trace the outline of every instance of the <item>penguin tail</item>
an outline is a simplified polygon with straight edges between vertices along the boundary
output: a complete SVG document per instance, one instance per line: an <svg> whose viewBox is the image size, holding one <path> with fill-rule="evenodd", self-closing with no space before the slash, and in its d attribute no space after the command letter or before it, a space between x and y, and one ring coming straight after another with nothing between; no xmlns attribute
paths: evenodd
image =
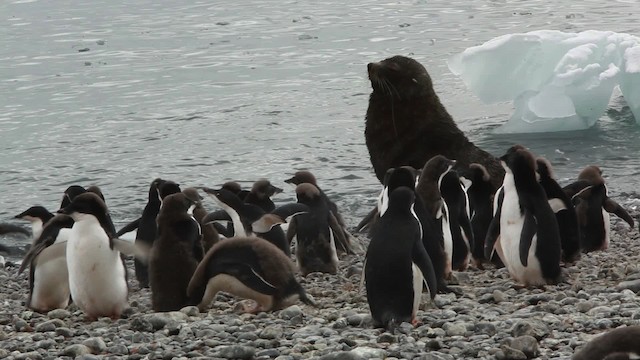
<svg viewBox="0 0 640 360"><path fill-rule="evenodd" d="M318 306L318 304L302 289L303 290L299 292L299 297L300 299L303 303L317 308Z"/></svg>

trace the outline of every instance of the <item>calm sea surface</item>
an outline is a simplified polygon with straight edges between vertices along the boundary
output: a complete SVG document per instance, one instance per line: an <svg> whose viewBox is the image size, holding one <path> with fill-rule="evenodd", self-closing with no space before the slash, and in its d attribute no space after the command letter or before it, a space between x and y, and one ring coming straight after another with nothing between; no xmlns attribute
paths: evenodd
<svg viewBox="0 0 640 360"><path fill-rule="evenodd" d="M526 1L507 0L313 1L117 1L74 0L64 1L0 1L0 221L10 221L14 215L37 203L56 210L63 191L70 184L102 186L117 227L138 216L145 204L149 183L156 177L168 178L185 186L216 186L227 180L238 180L247 186L263 176L279 186L297 169L314 171L322 188L338 203L350 224L355 224L373 205L379 186L371 168L364 140L364 118L370 90L365 64L398 54L413 56L428 68L440 97L457 122L474 142L498 156L516 141L551 160L562 183L566 183L589 163L602 166L613 194L630 201L639 185L640 131L622 97L613 96L610 111L590 131L524 137L491 135L491 129L506 121L511 111L511 104L483 105L448 69L445 62L451 55L500 35L542 29L570 31L609 30L640 35L637 19L640 5L636 0ZM295 201L292 187L274 199L281 202Z"/></svg>

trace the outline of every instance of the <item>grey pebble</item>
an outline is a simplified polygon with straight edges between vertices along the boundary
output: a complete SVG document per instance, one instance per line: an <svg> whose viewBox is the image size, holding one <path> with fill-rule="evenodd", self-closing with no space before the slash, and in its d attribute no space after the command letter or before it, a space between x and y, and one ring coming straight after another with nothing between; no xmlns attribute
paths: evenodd
<svg viewBox="0 0 640 360"><path fill-rule="evenodd" d="M65 325L63 321L58 319L51 319L53 320L46 321L35 326L35 331L40 332L44 332L55 331L56 328L61 327Z"/></svg>
<svg viewBox="0 0 640 360"><path fill-rule="evenodd" d="M86 339L81 343L89 348L90 348L93 354L99 354L104 352L107 348L107 347L103 339L98 337L93 337Z"/></svg>
<svg viewBox="0 0 640 360"><path fill-rule="evenodd" d="M91 349L84 345L80 344L75 344L73 345L67 346L64 350L61 355L66 356L75 357L88 354L91 354Z"/></svg>
<svg viewBox="0 0 640 360"><path fill-rule="evenodd" d="M248 346L240 345L230 345L232 346L227 346L220 349L217 355L223 358L230 359L251 359L255 355L256 349L252 347Z"/></svg>
<svg viewBox="0 0 640 360"><path fill-rule="evenodd" d="M64 309L56 309L49 311L47 314L48 317L52 319L60 319L62 320L67 318L71 316L70 312Z"/></svg>
<svg viewBox="0 0 640 360"><path fill-rule="evenodd" d="M285 320L289 320L297 316L299 316L303 314L301 308L297 305L292 305L280 311L279 317Z"/></svg>
<svg viewBox="0 0 640 360"><path fill-rule="evenodd" d="M513 339L510 343L511 347L522 352L529 358L534 358L538 356L538 343L536 339L532 336L524 335L526 336L521 336Z"/></svg>

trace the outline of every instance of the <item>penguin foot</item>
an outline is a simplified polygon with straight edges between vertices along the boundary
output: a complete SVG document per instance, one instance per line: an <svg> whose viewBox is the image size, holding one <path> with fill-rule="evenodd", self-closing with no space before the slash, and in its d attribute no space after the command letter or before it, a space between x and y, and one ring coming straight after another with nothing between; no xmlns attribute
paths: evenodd
<svg viewBox="0 0 640 360"><path fill-rule="evenodd" d="M242 302L242 311L245 313L254 314L265 311L265 310L262 306L262 305L252 300L250 300Z"/></svg>
<svg viewBox="0 0 640 360"><path fill-rule="evenodd" d="M421 321L414 317L411 321L411 323L414 327L414 328L419 326L423 324L422 323Z"/></svg>

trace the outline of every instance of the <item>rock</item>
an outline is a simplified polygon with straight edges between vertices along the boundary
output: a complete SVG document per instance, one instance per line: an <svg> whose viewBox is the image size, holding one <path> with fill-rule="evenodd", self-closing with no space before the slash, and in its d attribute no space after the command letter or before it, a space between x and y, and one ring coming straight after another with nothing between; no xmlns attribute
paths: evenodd
<svg viewBox="0 0 640 360"><path fill-rule="evenodd" d="M454 360L455 358L451 355L435 351L431 351L418 357L417 359L422 360Z"/></svg>
<svg viewBox="0 0 640 360"><path fill-rule="evenodd" d="M533 319L529 319L525 320L522 320L516 323L511 330L512 336L517 337L521 336L528 335L532 336L538 340L542 339L549 335L550 331L548 326L543 322Z"/></svg>
<svg viewBox="0 0 640 360"><path fill-rule="evenodd" d="M396 336L393 335L387 332L386 332L377 337L376 343L392 343L396 342Z"/></svg>
<svg viewBox="0 0 640 360"><path fill-rule="evenodd" d="M260 358L267 357L271 358L275 358L279 356L280 355L280 351L277 349L267 349L259 351L255 354L255 357Z"/></svg>
<svg viewBox="0 0 640 360"><path fill-rule="evenodd" d="M498 290L494 290L492 294L494 302L496 303L500 303L506 301L507 297L502 291Z"/></svg>
<svg viewBox="0 0 640 360"><path fill-rule="evenodd" d="M136 318L134 318L131 322L131 329L135 331L146 332L153 332L154 330L154 325L148 320L144 318L140 317ZM165 326L163 324L161 328ZM158 326L160 325L158 322Z"/></svg>
<svg viewBox="0 0 640 360"><path fill-rule="evenodd" d="M532 336L524 335L526 336L522 336L512 339L509 346L524 353L529 359L534 358L538 356L538 343L536 339Z"/></svg>
<svg viewBox="0 0 640 360"><path fill-rule="evenodd" d="M69 356L73 358L83 355L91 354L91 349L86 346L82 344L75 344L73 345L67 346L62 353L63 356Z"/></svg>
<svg viewBox="0 0 640 360"><path fill-rule="evenodd" d="M387 352L382 349L373 348L369 347L358 347L356 348L351 350L350 352L365 359L372 359L376 358L383 359L386 357L386 353Z"/></svg>
<svg viewBox="0 0 640 360"><path fill-rule="evenodd" d="M122 344L118 344L118 345L111 346L106 349L107 352L111 354L118 355L128 355L129 351L126 345Z"/></svg>
<svg viewBox="0 0 640 360"><path fill-rule="evenodd" d="M501 347L501 351L497 353L496 354L496 359L499 360L527 360L527 356L522 352L519 350L514 349L509 346L505 345Z"/></svg>
<svg viewBox="0 0 640 360"><path fill-rule="evenodd" d="M340 352L334 352L320 357L320 360L363 360L365 359L361 356L351 351L344 351Z"/></svg>
<svg viewBox="0 0 640 360"><path fill-rule="evenodd" d="M58 319L54 319L52 320L46 321L37 325L36 324L35 331L40 332L44 332L55 331L56 328L61 327L65 325L63 321Z"/></svg>
<svg viewBox="0 0 640 360"><path fill-rule="evenodd" d="M99 337L93 337L87 339L82 342L82 344L90 348L93 354L100 354L104 352L107 348L107 347L103 339Z"/></svg>
<svg viewBox="0 0 640 360"><path fill-rule="evenodd" d="M270 325L266 327L259 333L259 337L263 339L277 339L281 338L283 334L283 330L281 326L277 325Z"/></svg>
<svg viewBox="0 0 640 360"><path fill-rule="evenodd" d="M186 314L187 316L194 317L199 315L200 313L199 309L195 306L188 306L181 309L180 308L180 312Z"/></svg>
<svg viewBox="0 0 640 360"><path fill-rule="evenodd" d="M48 312L47 315L50 319L65 319L71 316L70 312L64 309L55 309Z"/></svg>
<svg viewBox="0 0 640 360"><path fill-rule="evenodd" d="M279 317L285 320L289 320L297 316L301 316L303 313L301 308L297 305L292 305L280 311Z"/></svg>
<svg viewBox="0 0 640 360"><path fill-rule="evenodd" d="M170 321L185 322L188 320L188 316L182 312L176 311L171 312L149 314L142 317L151 323L155 331L159 330L165 327Z"/></svg>
<svg viewBox="0 0 640 360"><path fill-rule="evenodd" d="M617 288L620 290L628 289L636 293L640 291L640 278L636 280L624 281L618 284Z"/></svg>
<svg viewBox="0 0 640 360"><path fill-rule="evenodd" d="M240 345L232 345L230 346L226 346L219 350L217 356L228 359L251 359L255 355L256 349L252 347L248 346Z"/></svg>
<svg viewBox="0 0 640 360"><path fill-rule="evenodd" d="M486 322L483 322L475 324L474 329L474 333L477 334L485 334L489 336L493 336L497 333L497 329L495 325L491 323Z"/></svg>
<svg viewBox="0 0 640 360"><path fill-rule="evenodd" d="M442 328L443 328L448 336L463 336L466 334L467 330L466 325L462 323L445 323Z"/></svg>
<svg viewBox="0 0 640 360"><path fill-rule="evenodd" d="M55 331L56 335L62 336L66 338L74 336L73 335L73 331L72 333L71 329L64 327L57 327Z"/></svg>

